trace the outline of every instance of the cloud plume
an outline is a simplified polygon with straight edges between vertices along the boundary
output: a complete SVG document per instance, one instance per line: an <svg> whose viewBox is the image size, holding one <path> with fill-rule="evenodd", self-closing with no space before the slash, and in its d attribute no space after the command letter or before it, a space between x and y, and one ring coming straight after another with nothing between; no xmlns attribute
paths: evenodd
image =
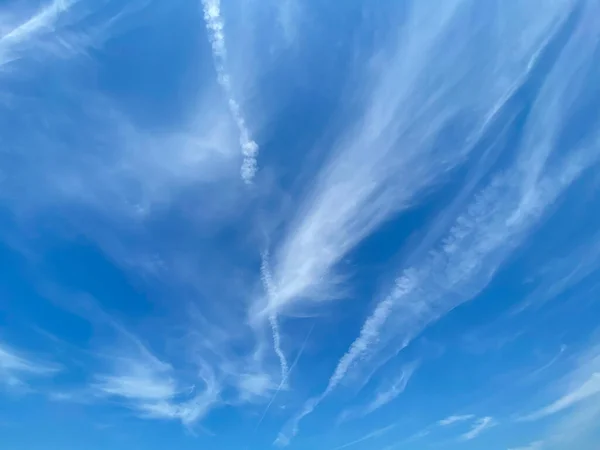
<svg viewBox="0 0 600 450"><path fill-rule="evenodd" d="M239 132L239 140L244 159L241 169L241 176L245 183L251 184L256 173L257 169L257 158L259 147L251 137L239 103L235 98L230 76L227 70L227 51L224 30L224 22L221 15L221 7L220 0L202 0L203 5L204 17L207 29L210 35L210 40L212 48L218 82L227 98L229 109Z"/></svg>

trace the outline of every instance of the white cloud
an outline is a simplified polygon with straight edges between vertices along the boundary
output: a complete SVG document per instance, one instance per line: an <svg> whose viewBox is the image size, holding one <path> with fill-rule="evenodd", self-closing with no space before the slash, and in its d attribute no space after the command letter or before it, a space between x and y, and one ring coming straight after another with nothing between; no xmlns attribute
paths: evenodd
<svg viewBox="0 0 600 450"><path fill-rule="evenodd" d="M600 416L600 352L597 338L594 334L589 346L570 358L571 366L567 371L550 383L549 389L555 393L555 399L548 404L527 415L521 416L518 421L531 421L543 419L548 419L547 429L542 438L537 442L532 443L533 449L561 450L565 448L588 448L590 442L595 442Z"/></svg>
<svg viewBox="0 0 600 450"><path fill-rule="evenodd" d="M100 48L112 34L122 29L124 20L148 4L148 0L133 0L119 6L119 10L114 10L111 17L96 13L106 6L107 1L89 2L78 0L44 0L39 8L34 10L20 2L9 2L8 6L0 7L0 75L6 76L11 74L30 75L27 71L20 70L19 63L23 61L45 61L55 58L67 59L85 52L91 48Z"/></svg>
<svg viewBox="0 0 600 450"><path fill-rule="evenodd" d="M386 383L378 389L374 398L366 407L363 414L369 414L373 412L397 398L401 394L403 393L407 386L417 367L417 364L410 364L401 369L401 373L396 377L395 377L391 383Z"/></svg>
<svg viewBox="0 0 600 450"><path fill-rule="evenodd" d="M544 218L547 210L587 168L596 163L598 158L597 135L589 136L566 155L557 153L557 133L570 103L582 93L572 88L581 75L577 67L593 58L590 49L583 44L588 38L589 23L582 24L565 40L564 35L572 19L569 15L561 27L544 31L548 34L542 47L532 53L531 60L519 81L529 89L538 89L523 134L519 149L511 166L491 178L466 206L463 197L472 192L470 187L458 196L457 203L450 206L440 221L434 225L428 239L409 259L412 265L403 270L391 292L381 300L364 323L358 337L339 361L323 393L307 402L306 407L283 428L292 436L297 432L299 421L313 410L351 372L358 372L363 367L376 367L404 348L427 326L462 304L472 299L483 290L503 263ZM309 263L319 251L308 244L313 236L328 236L316 228L309 228L300 242L314 254L293 261L296 268ZM333 219L331 212L334 208L331 204L327 209L327 223L336 229L336 238L344 234L344 226ZM564 40L565 50L557 57L554 48L558 39ZM550 72L538 67L556 57ZM294 284L305 278L303 274L295 272ZM503 106L512 108L512 100L504 99ZM338 192L336 198L357 198ZM376 217L375 213L367 207L360 210ZM481 426L488 427L493 422L486 420ZM301 248L293 254L301 256ZM342 168L348 162L339 162ZM318 260L320 265L327 258ZM517 95L518 89L511 91Z"/></svg>
<svg viewBox="0 0 600 450"><path fill-rule="evenodd" d="M475 421L472 426L471 430L463 434L461 437L462 440L471 440L477 437L486 430L493 427L497 425L497 422L493 418L488 416L489 417L483 417Z"/></svg>
<svg viewBox="0 0 600 450"><path fill-rule="evenodd" d="M31 45L33 40L37 38L41 33L53 30L60 17L70 9L78 1L74 0L53 0L27 19L17 25L6 23L6 18L9 14L3 11L0 21L0 32L2 35L0 38L0 68L20 57L23 46ZM5 28L10 28L10 31L5 32Z"/></svg>
<svg viewBox="0 0 600 450"><path fill-rule="evenodd" d="M565 257L556 259L545 265L539 272L540 281L538 285L530 295L520 304L515 308L514 313L517 313L532 307L540 307L546 302L556 298L570 289L594 275L600 268L600 262L597 257L600 250L600 235L596 234L585 240L585 244L580 245L574 244L569 250L569 255Z"/></svg>
<svg viewBox="0 0 600 450"><path fill-rule="evenodd" d="M256 374L244 374L239 377L238 387L242 395L250 397L263 397L266 393L271 392L275 389L272 379L264 373L260 373Z"/></svg>
<svg viewBox="0 0 600 450"><path fill-rule="evenodd" d="M0 342L0 382L9 388L20 388L26 386L26 380L30 378L51 376L61 370L59 366L41 362L27 357L22 353Z"/></svg>
<svg viewBox="0 0 600 450"><path fill-rule="evenodd" d="M231 114L238 128L240 145L244 156L241 172L242 179L250 185L257 171L257 164L258 146L255 141L251 138L241 107L235 98L231 82L231 78L227 70L227 51L224 30L225 26L221 14L220 0L203 0L204 10L204 16L212 47L218 81L226 96Z"/></svg>
<svg viewBox="0 0 600 450"><path fill-rule="evenodd" d="M119 396L129 399L148 401L171 399L180 393L175 381L170 374L172 370L169 366L159 367L153 367L145 362L129 359L120 359L117 363L121 366L117 368L115 375L110 375L98 376L98 380L95 387L108 395Z"/></svg>
<svg viewBox="0 0 600 450"><path fill-rule="evenodd" d="M101 373L96 375L92 388L99 396L105 396L121 400L126 406L137 411L141 417L161 419L176 419L189 426L205 416L209 411L220 403L220 387L212 371L206 367L199 367L198 372L198 378L193 385L183 384L177 377L176 372L171 365L158 359L137 341L135 346L137 350L126 356L115 356L110 359L112 367L108 373Z"/></svg>
<svg viewBox="0 0 600 450"><path fill-rule="evenodd" d="M444 426L448 426L453 424L470 420L472 420L475 416L471 414L466 414L468 415L453 415L439 421L438 422L439 425Z"/></svg>
<svg viewBox="0 0 600 450"><path fill-rule="evenodd" d="M472 25L458 12L462 2L449 1L435 7L435 14L431 13L431 2L421 2L412 9L410 18L403 26L394 56L386 60L379 79L366 83L373 88L365 101L365 111L356 122L345 130L332 151L331 156L316 178L273 256L273 277L278 288L278 296L266 304L257 306L257 314L267 316L271 310L285 310L302 301L338 297L337 283L344 278L335 273L336 265L362 240L393 215L415 204L419 197L433 184L439 183L446 173L464 161L524 75L525 67L535 50L535 43L551 18L543 15L530 23L532 41L520 46L521 52L507 51L514 43L509 33L505 42L490 41L492 48L483 58L492 58L473 71L471 59L464 59L446 47L446 34L456 27L463 26L463 34L453 34L457 48L467 52L473 42L468 31ZM477 115L453 145L441 149L437 140L460 111L477 111ZM550 17L557 12L550 9L545 10Z"/></svg>
<svg viewBox="0 0 600 450"><path fill-rule="evenodd" d="M552 403L525 417L524 420L535 420L555 414L593 397L600 395L600 372L595 372L584 382L571 390L563 396Z"/></svg>
<svg viewBox="0 0 600 450"><path fill-rule="evenodd" d="M597 397L600 398L600 346L593 346L579 357L576 367L565 376L561 383L565 386L562 393L557 399L533 412L521 418L521 420L528 421L538 420L550 416L552 416L585 403L593 400Z"/></svg>
<svg viewBox="0 0 600 450"><path fill-rule="evenodd" d="M535 441L525 446L509 448L508 450L540 450L543 448L544 442L542 441Z"/></svg>
<svg viewBox="0 0 600 450"><path fill-rule="evenodd" d="M385 427L381 428L369 433L358 439L354 440L342 445L333 448L333 450L339 450L350 447L368 440L376 438L381 436L395 428L396 426L394 423Z"/></svg>
<svg viewBox="0 0 600 450"><path fill-rule="evenodd" d="M281 377L283 383L286 378L289 370L286 358L281 347L281 340L277 316L275 312L272 312L269 316L269 321L273 336L273 343L275 352L279 358L281 370ZM265 293L270 299L276 296L276 289L273 283L272 277L269 265L269 256L268 251L262 254L261 273L261 277Z"/></svg>

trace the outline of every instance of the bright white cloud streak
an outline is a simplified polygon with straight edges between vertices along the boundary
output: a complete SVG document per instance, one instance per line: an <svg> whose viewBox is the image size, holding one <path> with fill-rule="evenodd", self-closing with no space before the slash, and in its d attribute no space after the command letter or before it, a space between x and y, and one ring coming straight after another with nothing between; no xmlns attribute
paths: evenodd
<svg viewBox="0 0 600 450"><path fill-rule="evenodd" d="M232 86L230 76L227 70L227 51L224 30L224 22L221 15L220 0L203 0L204 14L207 29L209 33L218 81L226 96L231 114L236 124L240 134L239 139L244 158L241 170L241 176L245 183L251 184L257 170L258 145L251 137L247 125L240 106L235 97Z"/></svg>

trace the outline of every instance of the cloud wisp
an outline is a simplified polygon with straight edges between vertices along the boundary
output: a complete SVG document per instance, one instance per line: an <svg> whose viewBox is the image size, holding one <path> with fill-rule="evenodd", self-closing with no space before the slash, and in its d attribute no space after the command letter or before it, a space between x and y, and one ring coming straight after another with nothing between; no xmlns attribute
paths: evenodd
<svg viewBox="0 0 600 450"><path fill-rule="evenodd" d="M245 183L251 184L257 171L257 157L259 148L255 141L252 139L240 106L238 102L235 98L230 76L227 70L227 51L224 30L224 22L221 15L221 7L220 0L202 0L205 23L210 36L210 40L216 69L218 82L227 98L229 109L239 131L239 140L242 151L244 157L241 169L241 176Z"/></svg>
<svg viewBox="0 0 600 450"><path fill-rule="evenodd" d="M392 424L387 426L368 433L362 437L339 446L332 449L335 450L341 450L350 447L368 440L376 438L381 436L387 433L396 427L396 424Z"/></svg>
<svg viewBox="0 0 600 450"><path fill-rule="evenodd" d="M435 6L435 14L431 14L432 2L420 2L414 5L394 45L395 49L381 72L381 76L366 83L372 88L365 94L364 109L352 125L342 130L341 136L335 143L329 159L320 170L312 186L306 193L283 238L273 253L273 277L278 287L277 298L256 307L257 315L266 318L272 310L285 311L308 301L338 298L340 294L339 283L345 277L335 270L339 262L385 221L415 204L433 185L441 183L449 172L461 164L485 136L486 132L527 73L527 65L537 50L535 45L557 10L548 10L548 17L544 16L530 22L532 39L517 53L505 49L514 47L511 42L498 41L491 35L483 60L474 71L471 58L461 59L462 54L470 54L475 41L467 30L472 28L468 15L463 15L462 1L451 1ZM457 133L455 145L441 151L439 141L449 129L455 127ZM449 33L456 39L457 54L448 51L445 44Z"/></svg>
<svg viewBox="0 0 600 450"><path fill-rule="evenodd" d="M584 401L600 394L600 372L592 374L587 380L554 402L524 418L524 420L537 420L558 413L574 406Z"/></svg>
<svg viewBox="0 0 600 450"><path fill-rule="evenodd" d="M275 391L271 399L267 405L264 411L255 428L255 432L259 428L265 417L280 391L287 385L288 379L291 375L293 371L300 359L303 354L307 344L314 330L314 323L305 338L291 366L287 372L285 378L283 378L277 389Z"/></svg>
<svg viewBox="0 0 600 450"><path fill-rule="evenodd" d="M571 88L580 75L576 65L587 63L593 56L589 48L582 46L590 30L590 23L576 7L560 25L551 30L542 47L534 53L521 82L530 90L531 106L520 106L528 109L528 120L518 141L520 152L509 166L490 177L480 188L479 192L455 216L454 209L431 228L445 231L434 245L419 249L410 259L413 263L402 271L390 293L381 300L364 323L359 335L339 361L322 394L308 401L298 415L290 420L282 433L292 437L298 430L298 423L307 415L351 373L359 372L363 367L380 366L404 348L427 326L462 304L474 298L486 287L500 267L543 220L547 211L587 169L597 163L598 135L588 136L566 155L558 152L557 140L566 105L571 104L581 93ZM515 104L506 100L506 108L514 108Z"/></svg>
<svg viewBox="0 0 600 450"><path fill-rule="evenodd" d="M284 383L289 372L287 360L281 346L281 336L280 334L278 321L275 311L269 315L269 323L271 327L273 338L273 342L274 350L278 357L280 362L281 372L281 382ZM276 287L274 286L269 264L269 252L264 252L262 256L261 269L261 278L266 295L270 298L276 297Z"/></svg>
<svg viewBox="0 0 600 450"><path fill-rule="evenodd" d="M497 425L497 423L491 416L487 416L477 419L473 424L471 430L461 435L461 440L466 441L473 440L485 431Z"/></svg>
<svg viewBox="0 0 600 450"><path fill-rule="evenodd" d="M220 402L220 386L212 370L205 366L197 368L198 378L188 384L183 384L171 364L160 360L130 334L125 335L134 342L129 343L132 351L122 354L113 355L109 358L110 370L104 373L98 373L91 387L97 396L110 398L122 401L124 405L136 411L140 416L150 418L180 420L185 426L191 426L205 415Z"/></svg>
<svg viewBox="0 0 600 450"><path fill-rule="evenodd" d="M370 414L393 401L404 392L411 378L418 367L418 363L413 363L405 366L401 369L400 374L396 376L389 382L382 383L377 390L372 401L368 403L361 413L362 416Z"/></svg>
<svg viewBox="0 0 600 450"><path fill-rule="evenodd" d="M439 421L438 420L438 425L443 426L449 426L458 423L467 421L472 420L475 416L471 414L468 414L464 415L453 415Z"/></svg>
<svg viewBox="0 0 600 450"><path fill-rule="evenodd" d="M547 449L578 448L596 440L594 435L598 430L597 424L600 419L600 356L600 347L596 336L590 343L571 359L571 367L559 377L551 381L548 387L553 393L554 400L532 412L517 418L518 422L529 422L547 420L548 427L544 436L539 440L529 445L534 449ZM523 449L530 449L526 445Z"/></svg>
<svg viewBox="0 0 600 450"><path fill-rule="evenodd" d="M217 433L199 445L263 447L266 438L283 447L312 424L314 433L299 445L339 445L336 450L395 442L394 449L418 439L447 439L464 447L494 436L505 420L500 410L448 405L461 395L478 398L477 375L511 370L527 356L544 357L556 343L534 341L531 354L520 348L500 365L498 354L510 346L503 344L491 355L480 352L467 378L454 375L476 358L448 344L480 318L484 321L513 298L496 296L498 283L509 293L512 271L554 232L572 244L559 225L572 205L600 166L600 115L589 115L588 86L600 41L595 2L579 0L492 1L493 9L476 0L416 0L372 14L368 1L334 24L320 16L347 14L325 1L313 10L293 0L265 4L248 0L230 17L226 1L147 3L139 21L121 23L123 4L109 0L96 4L87 0L43 0L43 9L0 19L0 77L7 82L0 101L3 148L0 152L0 212L9 219L0 223L0 239L8 235L7 259L29 253L13 268L31 293L14 312L48 334L31 337L16 329L21 340L48 339L59 366L0 342L0 390L35 390L55 402L84 404L90 419L117 412L162 425L192 431L209 422ZM519 421L521 428L581 413L587 424L599 417L600 369L596 350ZM573 242L580 265L564 260L540 274L546 283L525 286L534 306L593 281L599 267L594 246ZM266 107L281 111L265 138L256 135L258 117L237 79L252 57L253 82ZM279 156L261 149L261 167L281 183L257 178L258 141L273 148L306 139L323 143L309 158L300 144ZM569 346L529 378L547 379L576 346L568 332L555 338ZM372 431L399 409L419 409L437 387L432 404L395 424ZM117 21L132 31L95 44ZM268 246L260 247L263 215L278 211L269 223ZM353 418L350 434L325 422ZM297 120L316 104L323 116ZM345 88L325 93L329 82L343 83ZM305 62L331 62L336 68L316 67ZM328 316L311 327L305 317ZM511 389L526 390L532 383L512 383ZM90 52L71 51L80 41ZM455 364L442 381L435 375ZM239 34L244 55L235 54ZM515 336L512 321L503 336ZM74 58L62 58L62 44ZM9 296L21 286L6 285ZM277 41L286 36L286 53ZM338 306L349 291L357 294ZM401 433L421 430L405 440ZM574 315L589 305L575 305ZM552 437L543 436L545 450Z"/></svg>
<svg viewBox="0 0 600 450"><path fill-rule="evenodd" d="M527 445L519 447L512 447L507 450L540 450L544 447L544 442L542 441L535 441Z"/></svg>
<svg viewBox="0 0 600 450"><path fill-rule="evenodd" d="M566 377L565 381L568 385L562 395L554 401L523 417L519 420L526 421L533 421L549 417L573 408L597 397L600 398L600 345L592 348L580 357L577 366Z"/></svg>
<svg viewBox="0 0 600 450"><path fill-rule="evenodd" d="M28 19L18 25L12 27L8 24L0 23L1 28L9 27L13 29L0 37L0 70L6 64L20 58L20 52L25 46L34 45L33 42L42 32L53 30L60 17L70 9L78 0L55 0L38 11ZM4 31L0 29L0 32Z"/></svg>
<svg viewBox="0 0 600 450"><path fill-rule="evenodd" d="M27 386L26 380L29 378L44 377L52 376L61 370L59 366L45 363L29 358L5 344L0 343L0 383L4 384L8 389L22 388Z"/></svg>

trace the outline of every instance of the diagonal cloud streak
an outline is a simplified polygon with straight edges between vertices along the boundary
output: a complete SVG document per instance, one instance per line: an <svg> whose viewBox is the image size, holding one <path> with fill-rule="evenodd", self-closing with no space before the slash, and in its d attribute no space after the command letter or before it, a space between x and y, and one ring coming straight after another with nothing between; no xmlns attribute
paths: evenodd
<svg viewBox="0 0 600 450"><path fill-rule="evenodd" d="M265 304L256 306L256 316L266 319L273 310L284 311L310 300L339 298L339 280L344 278L334 271L339 261L383 223L401 211L409 208L434 185L444 180L444 176L461 164L479 145L504 105L509 102L520 84L541 34L552 19L552 13L529 23L533 38L516 53L508 50L513 43L489 36L493 49L482 54L475 46L473 37L466 30L471 29L470 18L463 8L468 2L458 0L435 4L435 14L431 14L432 2L420 2L413 6L410 16L401 29L396 50L375 82L365 102L365 111L336 143L331 156L316 178L273 256L273 277L278 287L277 296ZM455 134L452 147L438 145L451 130ZM456 40L457 52L448 52L446 42L449 36ZM476 52L483 61L474 68L468 52Z"/></svg>
<svg viewBox="0 0 600 450"><path fill-rule="evenodd" d="M530 61L523 83L535 92L531 95L532 106L519 106L526 114L527 122L519 138L520 153L509 167L486 182L477 195L453 218L444 217L444 224L435 224L434 228L446 229L434 246L421 248L411 259L415 264L403 270L390 294L380 301L364 323L358 337L339 361L322 394L307 401L299 414L290 420L280 435L279 443L285 443L297 433L299 422L305 417L351 373L359 372L362 366L378 367L404 348L429 325L460 305L472 299L486 287L501 266L544 218L549 208L587 168L596 163L598 158L598 135L589 136L567 155L556 155L558 135L566 107L581 93L573 88L580 74L578 67L589 62L593 54L583 43L593 28L583 7L577 4ZM504 107L515 107L508 98ZM514 95L522 96L524 92L516 88Z"/></svg>
<svg viewBox="0 0 600 450"><path fill-rule="evenodd" d="M287 383L287 381L302 355L311 336L315 325L313 324L304 340L300 349L290 368L286 373L285 379L284 377L276 390L273 395L255 428L255 432L259 428L271 406L275 400L277 396L281 390Z"/></svg>
<svg viewBox="0 0 600 450"><path fill-rule="evenodd" d="M9 32L0 37L0 68L6 64L11 62L19 58L18 50L22 46L28 43L45 30L52 30L55 26L61 16L70 9L77 0L54 0L24 22L14 28Z"/></svg>
<svg viewBox="0 0 600 450"><path fill-rule="evenodd" d="M277 318L274 312L269 317L269 322L272 330L274 350L278 357L280 362L282 384L286 380L289 369L286 358L281 347L281 340ZM261 271L261 277L264 289L268 297L271 298L275 296L276 289L273 282L268 260L269 256L268 251L262 254Z"/></svg>
<svg viewBox="0 0 600 450"><path fill-rule="evenodd" d="M240 135L239 140L244 158L241 169L241 176L245 183L251 184L256 173L257 169L258 144L251 138L248 128L240 106L234 95L230 77L227 71L227 51L224 32L224 23L221 15L220 0L202 0L203 6L204 18L207 29L210 35L210 39L218 82L226 95L230 112L236 124Z"/></svg>
<svg viewBox="0 0 600 450"><path fill-rule="evenodd" d="M493 427L497 424L495 420L491 417L487 416L488 417L483 417L474 422L471 429L467 432L461 435L461 440L466 441L473 440L486 430Z"/></svg>
<svg viewBox="0 0 600 450"><path fill-rule="evenodd" d="M61 370L59 366L38 362L26 357L7 345L0 342L0 382L10 388L21 387L26 383L22 379L29 377L36 377L49 376L53 375Z"/></svg>

